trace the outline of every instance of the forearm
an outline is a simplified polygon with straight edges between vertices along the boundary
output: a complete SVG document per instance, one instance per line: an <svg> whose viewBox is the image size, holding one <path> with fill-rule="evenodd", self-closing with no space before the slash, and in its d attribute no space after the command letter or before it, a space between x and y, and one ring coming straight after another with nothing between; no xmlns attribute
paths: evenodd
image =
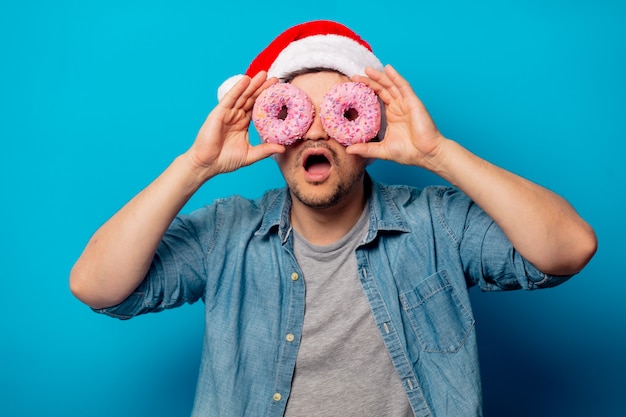
<svg viewBox="0 0 626 417"><path fill-rule="evenodd" d="M141 283L149 268L155 252L164 234L174 218L193 194L207 178L206 173L202 173L191 163L186 154L175 159L171 165L153 182L137 195L96 231L70 273L70 287L75 296L88 305L95 308L109 307L122 301Z"/></svg>
<svg viewBox="0 0 626 417"><path fill-rule="evenodd" d="M498 167L474 155L455 142L448 140L444 140L436 156L429 161L431 170L464 192L486 212L502 229L518 252L544 273L556 275L565 275L576 273L586 265L595 252L597 243L595 234L590 226L579 216L568 202L556 194L519 176Z"/></svg>
<svg viewBox="0 0 626 417"><path fill-rule="evenodd" d="M434 172L460 189L482 208L501 228L519 253L545 273L556 275L567 275L580 271L595 253L597 243L595 234L591 228L564 199L544 188L491 164L469 152L458 144L443 137L423 104L415 94L409 83L394 69L389 65L382 71L366 69L367 77L355 76L353 80L364 82L374 89L385 105L387 121L385 137L381 142L356 144L347 148L348 153L360 155L365 158L376 158L392 160L402 164L418 166Z"/></svg>

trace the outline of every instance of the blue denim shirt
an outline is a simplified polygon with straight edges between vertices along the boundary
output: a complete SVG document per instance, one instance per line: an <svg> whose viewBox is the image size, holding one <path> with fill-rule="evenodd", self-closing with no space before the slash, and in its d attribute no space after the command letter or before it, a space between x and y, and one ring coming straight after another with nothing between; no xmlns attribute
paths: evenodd
<svg viewBox="0 0 626 417"><path fill-rule="evenodd" d="M370 224L368 234L356 251L359 278L381 335L416 416L481 416L481 390L474 321L467 290L475 284L483 290L535 289L559 284L568 278L544 275L518 254L500 229L482 210L459 191L446 187L429 187L421 190L405 186L387 186L372 182L370 200ZM293 254L293 236L289 218L291 203L287 189L269 191L261 198L252 200L236 197L218 200L213 204L176 218L158 249L149 274L139 288L120 305L99 311L123 319L147 312L159 311L202 299L205 304L206 329L193 416L282 416L288 399L299 346L305 308L305 280Z"/></svg>

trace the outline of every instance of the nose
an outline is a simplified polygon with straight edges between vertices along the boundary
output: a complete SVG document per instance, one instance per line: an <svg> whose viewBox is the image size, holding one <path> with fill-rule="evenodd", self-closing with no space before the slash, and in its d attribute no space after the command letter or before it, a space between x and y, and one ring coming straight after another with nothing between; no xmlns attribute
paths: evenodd
<svg viewBox="0 0 626 417"><path fill-rule="evenodd" d="M324 129L319 114L320 114L318 105L316 106L312 124L307 131L304 136L304 140L329 140L330 138L327 133Z"/></svg>

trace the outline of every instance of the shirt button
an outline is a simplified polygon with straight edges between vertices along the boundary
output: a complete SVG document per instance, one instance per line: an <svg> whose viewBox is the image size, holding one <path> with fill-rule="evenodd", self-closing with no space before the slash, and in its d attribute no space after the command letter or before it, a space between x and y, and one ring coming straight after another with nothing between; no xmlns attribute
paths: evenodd
<svg viewBox="0 0 626 417"><path fill-rule="evenodd" d="M273 400L278 402L279 401L282 399L282 395L279 393L275 393L273 396Z"/></svg>
<svg viewBox="0 0 626 417"><path fill-rule="evenodd" d="M286 335L286 341L289 342L293 342L295 338L296 337L292 334L290 333Z"/></svg>
<svg viewBox="0 0 626 417"><path fill-rule="evenodd" d="M293 281L297 281L299 278L299 276L297 272L293 272L291 275L292 282Z"/></svg>

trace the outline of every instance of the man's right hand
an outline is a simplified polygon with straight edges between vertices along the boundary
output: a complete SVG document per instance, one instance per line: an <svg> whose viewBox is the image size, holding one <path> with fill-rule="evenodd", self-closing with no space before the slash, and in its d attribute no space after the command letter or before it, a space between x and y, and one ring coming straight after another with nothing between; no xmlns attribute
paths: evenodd
<svg viewBox="0 0 626 417"><path fill-rule="evenodd" d="M262 143L254 146L249 143L249 127L254 103L259 94L266 88L278 81L274 78L266 79L266 72L261 72L252 78L245 76L234 85L231 89L222 99L209 115L199 131L195 141L189 150L185 154L194 167L200 170L204 181L217 174L234 171L277 153L281 153L285 151L284 145L269 143Z"/></svg>

